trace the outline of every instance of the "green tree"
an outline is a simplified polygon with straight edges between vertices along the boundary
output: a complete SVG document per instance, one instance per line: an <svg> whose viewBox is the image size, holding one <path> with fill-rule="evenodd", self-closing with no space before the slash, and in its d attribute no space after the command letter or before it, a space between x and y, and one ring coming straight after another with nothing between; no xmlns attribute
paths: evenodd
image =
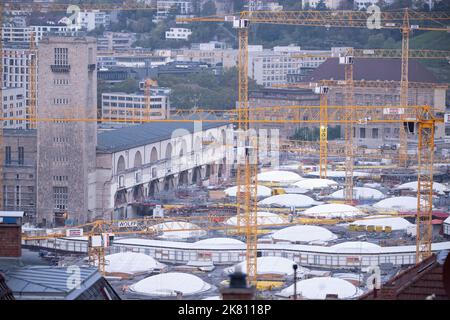
<svg viewBox="0 0 450 320"><path fill-rule="evenodd" d="M217 10L216 7L215 2L211 0L209 0L204 4L202 9L201 11L201 15L204 16L210 16L215 15Z"/></svg>

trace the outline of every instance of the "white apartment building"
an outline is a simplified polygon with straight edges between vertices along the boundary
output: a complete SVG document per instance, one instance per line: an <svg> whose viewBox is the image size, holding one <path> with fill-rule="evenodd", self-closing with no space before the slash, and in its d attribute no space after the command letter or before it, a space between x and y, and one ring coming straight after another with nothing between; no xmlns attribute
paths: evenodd
<svg viewBox="0 0 450 320"><path fill-rule="evenodd" d="M339 5L342 1L340 0L324 0L324 3L328 9L337 9ZM303 0L302 4L303 8L307 7L308 6L311 8L316 8L320 1L321 0Z"/></svg>
<svg viewBox="0 0 450 320"><path fill-rule="evenodd" d="M183 40L188 40L189 36L193 33L192 32L190 29L184 28L170 28L170 30L165 32L165 37L166 39Z"/></svg>
<svg viewBox="0 0 450 320"><path fill-rule="evenodd" d="M76 20L76 25L88 31L91 31L103 25L105 28L109 26L110 22L110 15L104 12L97 10L88 11L86 10L78 13Z"/></svg>
<svg viewBox="0 0 450 320"><path fill-rule="evenodd" d="M281 11L283 10L283 6L279 4L280 3L273 1L258 0L254 1L250 1L248 5L244 5L244 7L250 11Z"/></svg>
<svg viewBox="0 0 450 320"><path fill-rule="evenodd" d="M143 123L143 120L148 119L156 120L167 119L170 115L170 105L169 96L153 90L150 99L150 111L147 110L147 97L141 92L132 94L122 93L102 93L102 118L106 119L104 123L110 124L127 122L136 124Z"/></svg>
<svg viewBox="0 0 450 320"><path fill-rule="evenodd" d="M155 2L157 7L155 17L152 22L158 22L164 20L168 17L171 12L173 12L178 15L185 16L194 13L194 7L192 1L188 0L181 1L179 0L159 0Z"/></svg>
<svg viewBox="0 0 450 320"><path fill-rule="evenodd" d="M354 5L355 9L359 10L363 10L368 8L370 6L374 4L378 4L376 3L380 1L378 0L355 0L354 3ZM388 2L387 0L386 2Z"/></svg>
<svg viewBox="0 0 450 320"><path fill-rule="evenodd" d="M136 35L132 33L109 32L105 32L103 36L97 39L97 51L127 51L131 49L133 44L136 39Z"/></svg>
<svg viewBox="0 0 450 320"><path fill-rule="evenodd" d="M43 37L50 34L59 35L65 34L69 32L75 31L78 29L74 26L69 27L65 25L38 25L34 26L22 27L8 26L4 26L2 30L2 38L5 43L24 43L29 44L31 37L31 33L33 32L35 36L35 41L36 45L41 41Z"/></svg>
<svg viewBox="0 0 450 320"><path fill-rule="evenodd" d="M3 129L26 129L27 120L10 119L13 118L25 118L27 113L26 107L25 88L2 88L2 99L3 97L2 108L3 118L6 118L3 122Z"/></svg>
<svg viewBox="0 0 450 320"><path fill-rule="evenodd" d="M31 59L31 54L29 49L25 46L13 46L15 47L3 48L3 83L0 84L4 87L11 88L23 88L25 91L25 98L28 106L29 91L29 63Z"/></svg>
<svg viewBox="0 0 450 320"><path fill-rule="evenodd" d="M249 46L249 63L248 67L249 77L254 80L259 84L267 87L279 84L287 84L289 75L293 75L298 74L301 68L316 68L327 59L327 55L331 56L331 51L301 50L300 46L290 46L283 46L275 47L271 50L263 49L262 46Z"/></svg>

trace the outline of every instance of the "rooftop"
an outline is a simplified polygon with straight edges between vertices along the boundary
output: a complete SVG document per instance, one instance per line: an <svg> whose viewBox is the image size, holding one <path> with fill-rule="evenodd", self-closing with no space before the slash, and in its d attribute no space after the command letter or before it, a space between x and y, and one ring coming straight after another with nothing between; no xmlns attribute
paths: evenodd
<svg viewBox="0 0 450 320"><path fill-rule="evenodd" d="M365 58L354 58L354 80L377 80L400 81L401 73L401 59L394 59L382 58L378 59L374 58L369 59ZM345 66L340 64L338 58L329 58L313 71L306 81L311 82L322 80L344 80L345 76L344 71ZM417 60L411 59L409 62L409 81L414 82L437 83L438 81L434 75L419 62Z"/></svg>
<svg viewBox="0 0 450 320"><path fill-rule="evenodd" d="M165 140L170 139L175 130L186 130L192 134L194 131L194 122L153 122L145 124L121 128L114 130L103 132L98 134L98 141L97 150L106 153L112 153ZM228 124L224 122L213 122L215 123L202 122L202 129L205 130L219 127Z"/></svg>

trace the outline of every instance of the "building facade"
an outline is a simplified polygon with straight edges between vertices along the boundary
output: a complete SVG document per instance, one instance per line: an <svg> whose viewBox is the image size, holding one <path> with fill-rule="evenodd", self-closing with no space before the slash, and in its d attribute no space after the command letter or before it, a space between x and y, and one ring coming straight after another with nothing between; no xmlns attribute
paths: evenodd
<svg viewBox="0 0 450 320"><path fill-rule="evenodd" d="M20 88L24 89L25 93L26 106L28 104L28 100L30 96L29 90L30 88L29 79L30 81L30 72L29 68L32 54L27 45L15 45L3 48L3 80L2 87L11 88Z"/></svg>
<svg viewBox="0 0 450 320"><path fill-rule="evenodd" d="M165 32L165 37L166 39L181 40L188 40L190 35L192 34L192 31L190 29L184 28L169 28L171 29Z"/></svg>
<svg viewBox="0 0 450 320"><path fill-rule="evenodd" d="M83 37L51 37L41 41L38 51L38 76L40 80L38 92L37 117L59 119L52 122L37 122L37 141L38 145L37 166L37 185L38 191L37 204L38 220L45 224L57 225L67 217L75 223L83 223L89 218L88 203L89 185L85 183L91 180L95 173L96 118L97 110L96 105L97 97L96 42L95 38ZM65 121L65 118L74 118L91 119L91 121Z"/></svg>
<svg viewBox="0 0 450 320"><path fill-rule="evenodd" d="M135 123L143 123L143 120L150 119L154 120L167 119L170 115L170 102L168 94L159 94L155 92L148 98L142 93L129 94L123 93L102 93L102 119L106 120L109 124L126 122ZM148 106L148 101L151 104Z"/></svg>
<svg viewBox="0 0 450 320"><path fill-rule="evenodd" d="M105 218L120 219L136 217L145 214L144 204L162 192L170 192L180 186L195 185L214 185L228 179L233 162L233 148L226 148L227 140L233 142L232 130L229 124L223 123L215 123L154 122L103 132L98 135L96 185L96 195L90 199L90 205L97 215ZM213 141L218 142L204 144Z"/></svg>
<svg viewBox="0 0 450 320"><path fill-rule="evenodd" d="M109 32L105 32L102 37L99 37L97 41L97 47L98 51L126 51L131 50L132 46L136 39L136 35L132 33Z"/></svg>
<svg viewBox="0 0 450 320"><path fill-rule="evenodd" d="M87 30L87 31L91 31L102 26L105 28L109 27L110 23L110 17L108 13L102 11L96 10L89 11L83 10L85 11L81 11L77 14L76 21L77 26Z"/></svg>
<svg viewBox="0 0 450 320"><path fill-rule="evenodd" d="M26 217L34 217L36 213L36 173L37 143L36 130L3 129L4 158L3 173L3 206L4 210L13 211L23 211Z"/></svg>
<svg viewBox="0 0 450 320"><path fill-rule="evenodd" d="M359 106L398 106L400 102L400 89L401 59L356 59L354 61L354 80L379 81L391 81L390 87L362 87L355 84L354 93L354 105ZM408 93L408 106L432 106L434 113L444 113L446 102L446 87L437 85L437 80L433 74L417 61L412 59L409 63L409 83L427 83L431 86L417 87L410 86ZM362 123L355 126L354 131L355 144L375 147L385 144L398 144L400 125L387 123L371 124ZM330 58L312 73L307 80L311 82L317 82L321 80L344 80L344 65L340 64L338 58ZM344 97L345 91L344 85L330 88L328 95L328 105L341 106L345 105ZM445 135L444 124L438 124L435 133L435 139L443 139ZM412 128L407 131L409 141L417 141L417 128Z"/></svg>
<svg viewBox="0 0 450 320"><path fill-rule="evenodd" d="M3 102L2 107L4 121L3 122L3 128L14 129L26 129L27 127L26 114L27 116L26 103L26 95L25 88L21 87L11 87L9 88L3 88L2 91Z"/></svg>

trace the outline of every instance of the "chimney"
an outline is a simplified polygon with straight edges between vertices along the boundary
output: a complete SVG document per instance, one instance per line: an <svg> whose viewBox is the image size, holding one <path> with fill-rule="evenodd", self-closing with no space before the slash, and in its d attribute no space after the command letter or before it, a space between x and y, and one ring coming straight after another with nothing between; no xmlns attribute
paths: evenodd
<svg viewBox="0 0 450 320"><path fill-rule="evenodd" d="M256 288L253 286L247 286L246 279L246 275L240 270L242 269L236 266L234 273L230 275L230 283L229 287L222 288L221 290L222 300L255 300Z"/></svg>

